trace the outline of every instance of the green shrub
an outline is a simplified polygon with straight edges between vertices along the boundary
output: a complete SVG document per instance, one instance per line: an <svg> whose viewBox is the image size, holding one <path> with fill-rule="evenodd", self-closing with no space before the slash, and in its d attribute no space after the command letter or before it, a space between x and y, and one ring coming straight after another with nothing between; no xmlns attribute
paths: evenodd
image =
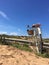
<svg viewBox="0 0 49 65"><path fill-rule="evenodd" d="M26 43L25 42L23 46L28 47L30 46Z"/></svg>
<svg viewBox="0 0 49 65"><path fill-rule="evenodd" d="M40 54L37 53L35 54L44 58L49 58L49 54L47 53L42 53L44 54L38 53Z"/></svg>
<svg viewBox="0 0 49 65"><path fill-rule="evenodd" d="M0 44L5 45L7 45L15 47L21 50L30 51L31 53L32 50L27 43L24 43L24 45L18 44L20 43L16 43L4 42L6 43L2 42L4 43L1 42Z"/></svg>
<svg viewBox="0 0 49 65"><path fill-rule="evenodd" d="M30 51L31 53L32 49L26 44L22 45L18 43L14 43L16 44L12 44L11 46L15 47L21 50Z"/></svg>

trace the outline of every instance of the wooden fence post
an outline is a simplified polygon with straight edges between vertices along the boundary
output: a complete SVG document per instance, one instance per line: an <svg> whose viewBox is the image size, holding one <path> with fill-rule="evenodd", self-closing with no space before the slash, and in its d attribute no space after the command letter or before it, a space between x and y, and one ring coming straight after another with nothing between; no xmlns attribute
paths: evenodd
<svg viewBox="0 0 49 65"><path fill-rule="evenodd" d="M2 41L2 34L1 36L1 43Z"/></svg>
<svg viewBox="0 0 49 65"><path fill-rule="evenodd" d="M43 46L42 35L40 33L40 52L42 55L43 51Z"/></svg>

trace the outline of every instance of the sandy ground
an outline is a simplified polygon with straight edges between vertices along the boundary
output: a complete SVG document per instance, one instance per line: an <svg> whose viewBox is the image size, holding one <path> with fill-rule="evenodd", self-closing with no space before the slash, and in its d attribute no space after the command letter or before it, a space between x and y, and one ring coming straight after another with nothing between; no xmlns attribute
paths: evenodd
<svg viewBox="0 0 49 65"><path fill-rule="evenodd" d="M8 46L4 45L0 45L0 65L49 65L49 59L46 58L42 58L37 56L33 53L28 52L24 51L22 51L18 49Z"/></svg>

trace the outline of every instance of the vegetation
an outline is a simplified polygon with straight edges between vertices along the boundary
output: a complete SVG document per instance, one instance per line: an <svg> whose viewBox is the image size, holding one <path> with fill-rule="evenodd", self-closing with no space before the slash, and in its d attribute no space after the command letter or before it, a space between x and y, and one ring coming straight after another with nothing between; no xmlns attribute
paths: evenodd
<svg viewBox="0 0 49 65"><path fill-rule="evenodd" d="M13 42L9 42L5 41L5 39L2 40L1 37L14 38L18 38L19 39L24 37L25 36L11 36L3 34L2 37L0 34L0 44L5 45L9 45L17 48L22 50L29 51L31 52L32 50L27 43L25 43L22 45L18 43L14 43L13 45ZM26 35L25 37L28 38ZM21 43L21 42L20 41L20 43Z"/></svg>
<svg viewBox="0 0 49 65"><path fill-rule="evenodd" d="M3 45L7 45L15 47L21 50L23 50L31 52L33 51L29 46L27 43L25 43L22 45L19 43L13 43L5 42L5 43L0 41L0 44Z"/></svg>
<svg viewBox="0 0 49 65"><path fill-rule="evenodd" d="M11 46L15 47L21 50L30 51L31 53L32 49L26 44L22 45L18 43L14 43L16 44L11 44Z"/></svg>
<svg viewBox="0 0 49 65"><path fill-rule="evenodd" d="M8 45L18 48L18 49L27 51L32 52L33 51L29 46L27 43L25 43L22 45L18 43L13 43L15 44L8 42L4 42L4 38L3 40L2 42L0 38L0 44L4 45ZM26 41L29 37L25 36L14 36L4 35L6 34L2 35L4 37L4 36L8 38L15 38L20 39L24 37L25 37ZM47 53L42 53L44 54L38 53L40 54L36 53L37 56L40 56L45 58L49 58L49 54ZM49 43L49 39L43 39L44 42ZM1 38L1 34L0 37Z"/></svg>
<svg viewBox="0 0 49 65"><path fill-rule="evenodd" d="M35 54L38 56L40 56L44 58L49 58L49 54L47 53L42 53L44 54L38 53Z"/></svg>
<svg viewBox="0 0 49 65"><path fill-rule="evenodd" d="M43 39L44 42L49 43L49 39L47 38L48 39Z"/></svg>
<svg viewBox="0 0 49 65"><path fill-rule="evenodd" d="M30 36L19 36L9 35L3 34L1 35L0 33L0 37L3 36L1 37L11 38L22 39L24 38L26 40L30 39ZM32 37L31 38L32 40Z"/></svg>
<svg viewBox="0 0 49 65"><path fill-rule="evenodd" d="M21 39L21 36L17 36L11 35L2 34L1 36L0 34L0 38L2 36L3 37L10 38L14 38Z"/></svg>

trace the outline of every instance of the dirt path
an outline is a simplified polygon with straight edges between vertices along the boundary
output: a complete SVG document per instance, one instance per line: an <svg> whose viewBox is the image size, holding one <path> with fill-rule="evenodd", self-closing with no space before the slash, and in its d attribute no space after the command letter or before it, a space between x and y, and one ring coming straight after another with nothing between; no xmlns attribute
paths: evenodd
<svg viewBox="0 0 49 65"><path fill-rule="evenodd" d="M0 65L49 65L49 59L45 58L42 58L37 56L33 53L28 52L19 50L15 48L8 46L4 45L0 45Z"/></svg>

